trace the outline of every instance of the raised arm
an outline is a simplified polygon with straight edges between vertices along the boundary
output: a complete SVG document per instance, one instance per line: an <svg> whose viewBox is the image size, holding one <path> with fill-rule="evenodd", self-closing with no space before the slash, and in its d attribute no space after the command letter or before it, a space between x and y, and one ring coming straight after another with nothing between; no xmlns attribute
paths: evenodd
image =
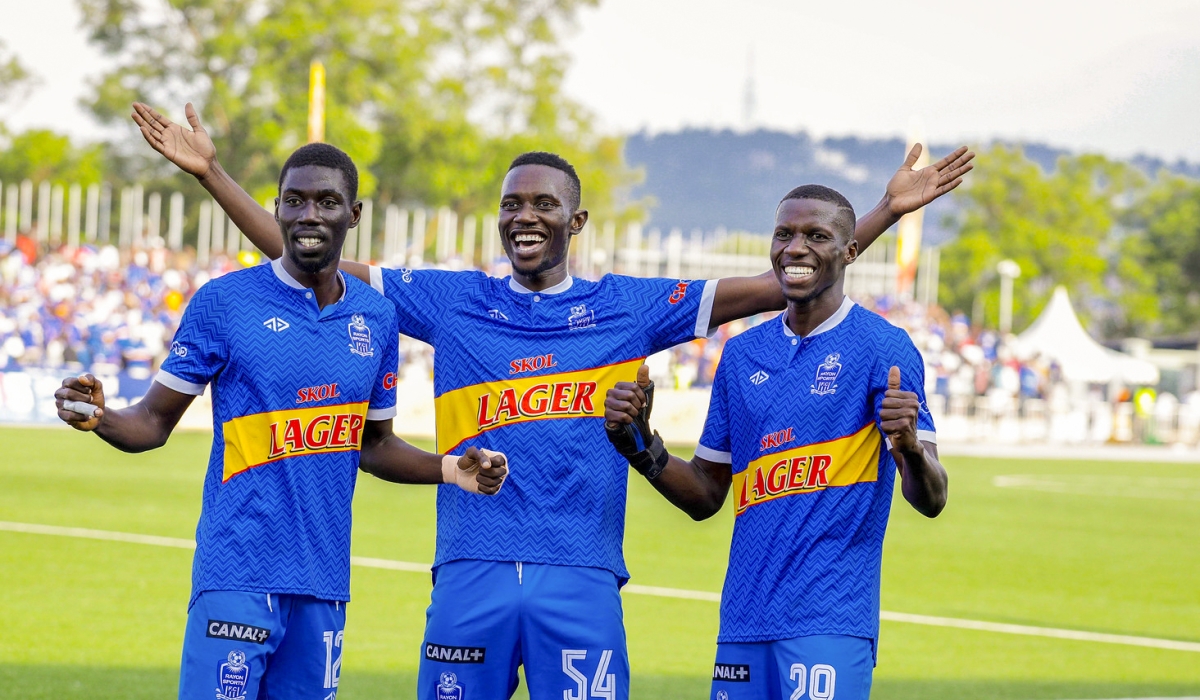
<svg viewBox="0 0 1200 700"><path fill-rule="evenodd" d="M856 222L855 237L860 253L872 244L905 214L917 210L958 186L965 175L973 169L972 161L975 154L963 146L937 162L917 171L912 170L923 149L920 143L914 145L904 162L889 181L882 199L873 209ZM719 279L714 299L710 324L715 327L736 319L785 308L785 301L773 273L769 271L754 277L736 277Z"/></svg>
<svg viewBox="0 0 1200 700"><path fill-rule="evenodd" d="M174 123L147 105L139 102L134 103L132 117L149 145L182 170L194 176L213 197L234 223L256 247L273 260L283 254L282 240L278 224L273 214L262 207L225 171L217 159L215 146L191 103L186 103L185 112L191 130ZM369 284L369 266L351 261L341 260L339 268Z"/></svg>
<svg viewBox="0 0 1200 700"><path fill-rule="evenodd" d="M668 454L659 435L649 428L653 387L648 378L648 369L643 365L639 370L638 382L620 382L607 392L605 403L606 434L616 450L670 502L697 521L706 519L720 511L731 486L731 466L696 457L689 461Z"/></svg>
<svg viewBox="0 0 1200 700"><path fill-rule="evenodd" d="M157 382L152 382L149 390L142 400L124 409L106 410L102 382L90 374L67 378L55 393L59 418L77 430L93 432L106 442L125 452L138 453L163 446L195 396L175 391ZM77 412L84 409L95 415Z"/></svg>

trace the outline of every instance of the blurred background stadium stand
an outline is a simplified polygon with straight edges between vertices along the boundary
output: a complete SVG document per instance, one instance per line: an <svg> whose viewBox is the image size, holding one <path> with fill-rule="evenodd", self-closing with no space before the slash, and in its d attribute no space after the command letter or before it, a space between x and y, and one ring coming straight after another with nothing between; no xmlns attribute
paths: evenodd
<svg viewBox="0 0 1200 700"><path fill-rule="evenodd" d="M0 244L0 421L8 423L54 423L53 390L66 374L90 371L104 380L114 406L134 401L146 391L192 293L209 279L262 260L212 202L200 202L195 246L183 246L183 194L144 194L139 187L123 188L114 199L106 189L27 183L6 187L4 237ZM1120 345L1132 355L1101 347L1081 328L1064 289L1021 336L974 324L965 314L938 306L938 248L924 248L915 282L906 295L898 290L895 238L886 235L849 269L847 291L853 299L906 330L925 357L928 402L943 442L1083 444L1146 443L1196 448L1200 438L1200 393L1195 386L1200 355L1193 340L1159 343L1131 338ZM591 279L610 272L689 279L758 274L768 269L768 237L722 230L684 232L602 222L588 225L573 246L572 271ZM508 273L492 217L457 216L449 209L386 207L377 226L367 199L363 224L347 247L347 257L398 267L433 266L450 269L481 269L498 276ZM711 339L694 341L647 359L660 390L656 413L659 429L673 440L695 441L702 426L708 391L725 340L768 317L723 325ZM432 349L408 338L402 339L402 410L396 428L409 436L431 436L433 431ZM201 428L210 426L209 405L202 399L189 412L184 425Z"/></svg>

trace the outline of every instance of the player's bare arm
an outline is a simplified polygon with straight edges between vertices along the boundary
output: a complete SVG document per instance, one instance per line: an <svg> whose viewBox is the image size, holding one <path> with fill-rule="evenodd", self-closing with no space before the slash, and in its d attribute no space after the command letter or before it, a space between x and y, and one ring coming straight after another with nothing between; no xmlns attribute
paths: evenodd
<svg viewBox="0 0 1200 700"><path fill-rule="evenodd" d="M185 105L185 113L190 129L175 123L147 105L136 101L131 115L149 145L182 170L194 176L213 197L234 223L256 247L273 260L283 255L283 242L276 217L260 205L222 168L217 157L215 146L191 103ZM370 284L369 266L348 260L341 260L338 268Z"/></svg>
<svg viewBox="0 0 1200 700"><path fill-rule="evenodd" d="M916 429L918 413L921 409L920 400L916 393L900 390L900 369L894 366L889 371L888 386L879 415L881 429L891 440L891 453L895 459L901 475L901 489L905 498L917 511L930 518L935 517L944 509L948 495L948 475L939 461L935 444L918 440Z"/></svg>
<svg viewBox="0 0 1200 700"><path fill-rule="evenodd" d="M871 211L857 220L854 235L860 254L903 216L922 207L959 186L964 176L972 170L975 154L963 146L933 164L919 170L912 170L924 148L919 143L914 145L904 162L889 181L882 199ZM773 272L767 272L754 277L724 278L718 281L712 309L711 325L715 327L733 320L764 312L785 309L786 303Z"/></svg>
<svg viewBox="0 0 1200 700"><path fill-rule="evenodd" d="M108 443L125 452L141 452L161 447L195 397L175 391L157 382L152 383L150 389L142 400L124 409L106 410L102 382L89 373L65 379L55 395L59 418L75 429L87 432L93 432Z"/></svg>
<svg viewBox="0 0 1200 700"><path fill-rule="evenodd" d="M639 370L638 382L619 382L607 392L605 402L606 432L617 451L627 458L633 467L649 479L652 485L669 501L698 522L719 512L729 491L732 479L731 466L695 457L687 461L667 453L658 434L650 430L649 421L652 410L653 385L649 380L647 367L643 365Z"/></svg>
<svg viewBox="0 0 1200 700"><path fill-rule="evenodd" d="M470 447L461 455L441 455L425 452L405 442L395 435L392 420L366 421L360 458L360 469L388 482L411 484L455 484L467 491L492 496L499 491L507 475L506 458L503 454Z"/></svg>

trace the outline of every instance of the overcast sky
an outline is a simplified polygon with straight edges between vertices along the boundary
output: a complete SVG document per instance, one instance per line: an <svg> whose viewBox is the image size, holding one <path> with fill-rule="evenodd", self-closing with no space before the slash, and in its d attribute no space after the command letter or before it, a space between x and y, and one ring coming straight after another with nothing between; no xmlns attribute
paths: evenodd
<svg viewBox="0 0 1200 700"><path fill-rule="evenodd" d="M592 109L608 131L670 130L685 126L745 127L745 86L751 76L756 97L751 124L820 134L903 135L914 119L923 124L926 138L943 143L949 140L1023 139L1120 156L1138 152L1200 161L1200 0L1089 0L919 1L803 2L796 0L602 0L599 9L585 10L567 41L574 58L567 80L567 91ZM75 27L79 15L73 0L5 3L0 38L43 78L41 87L18 110L4 115L12 126L45 125L93 138L101 133L77 105L85 80L103 61Z"/></svg>

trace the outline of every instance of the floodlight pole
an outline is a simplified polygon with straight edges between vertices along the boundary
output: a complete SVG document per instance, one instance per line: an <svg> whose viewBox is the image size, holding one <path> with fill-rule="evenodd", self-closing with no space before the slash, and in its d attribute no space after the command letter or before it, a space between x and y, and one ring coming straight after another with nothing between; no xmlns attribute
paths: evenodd
<svg viewBox="0 0 1200 700"><path fill-rule="evenodd" d="M1006 259L997 263L997 271L1000 276L1001 285L1000 296L1000 308L999 329L1002 334L1011 333L1013 297L1013 280L1021 275L1021 269L1014 260Z"/></svg>
<svg viewBox="0 0 1200 700"><path fill-rule="evenodd" d="M308 125L308 143L324 142L325 137L325 70L323 64L319 61L315 60L310 63L310 79Z"/></svg>

